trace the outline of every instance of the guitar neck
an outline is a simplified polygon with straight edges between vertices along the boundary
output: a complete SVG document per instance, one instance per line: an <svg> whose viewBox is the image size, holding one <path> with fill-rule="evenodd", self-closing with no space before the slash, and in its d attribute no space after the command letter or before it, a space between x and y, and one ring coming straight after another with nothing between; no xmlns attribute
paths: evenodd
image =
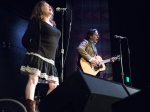
<svg viewBox="0 0 150 112"><path fill-rule="evenodd" d="M110 62L110 59L108 59L100 61L101 64Z"/></svg>

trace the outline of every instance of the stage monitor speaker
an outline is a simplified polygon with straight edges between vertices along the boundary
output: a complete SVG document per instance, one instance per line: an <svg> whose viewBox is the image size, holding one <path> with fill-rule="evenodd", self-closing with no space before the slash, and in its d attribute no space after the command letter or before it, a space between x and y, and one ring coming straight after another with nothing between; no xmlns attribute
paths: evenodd
<svg viewBox="0 0 150 112"><path fill-rule="evenodd" d="M146 88L130 96L119 101L114 103L113 105L112 103L112 108L113 112L150 112L150 87L149 87L147 88Z"/></svg>
<svg viewBox="0 0 150 112"><path fill-rule="evenodd" d="M77 71L72 74L61 84L53 91L42 100L40 102L38 107L40 111L41 112L111 112L111 105L116 102L126 97L128 97L128 95L123 86L120 84L110 81L102 79L98 77L93 76L88 74L86 74L80 71ZM139 91L131 88L129 89L132 90L132 93Z"/></svg>

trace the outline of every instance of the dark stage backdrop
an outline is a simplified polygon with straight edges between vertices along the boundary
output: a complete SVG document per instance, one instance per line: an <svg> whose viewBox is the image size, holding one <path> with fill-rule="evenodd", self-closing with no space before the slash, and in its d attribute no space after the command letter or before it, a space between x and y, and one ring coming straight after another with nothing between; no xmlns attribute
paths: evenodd
<svg viewBox="0 0 150 112"><path fill-rule="evenodd" d="M111 57L111 45L110 41L109 22L108 3L108 1L106 0L76 0L72 1L72 3L68 0L72 5L71 6L73 10L73 15L72 34L70 42L69 51L66 64L66 68L67 76L71 74L72 72L76 70L77 54L76 49L81 41L85 38L86 34L89 29L97 29L99 33L99 40L97 44L96 45L98 52L98 53L103 59L107 59ZM113 64L109 63L106 65L107 69L103 72L101 72L100 77L103 78L110 80L113 80L112 65Z"/></svg>
<svg viewBox="0 0 150 112"><path fill-rule="evenodd" d="M101 73L101 77L104 77L106 72L106 79L112 79L117 82L123 83L123 80L126 85L134 87L141 89L144 88L150 84L150 74L149 69L150 67L149 62L150 50L149 46L150 24L150 15L149 11L150 9L148 0L140 1L134 0L130 1L122 0L121 1L115 0L76 0L72 1L72 3L68 0L70 3L73 10L73 15L72 34L69 48L69 52L66 64L66 71L67 76L71 74L76 69L75 65L77 60L77 56L76 49L79 43L85 36L87 30L91 28L97 28L100 34L100 39L97 45L98 50L99 54L104 58L102 59L107 59L108 57L120 54L120 45L121 43L122 61L122 69L121 66L121 61L118 61L112 64L112 69L111 64L107 66L107 70ZM128 39L123 39L120 41L119 39L115 39L113 35L118 35L126 37ZM126 77L129 77L130 82L126 82ZM121 78L124 73L124 79Z"/></svg>
<svg viewBox="0 0 150 112"><path fill-rule="evenodd" d="M120 0L109 0L109 4L110 30L110 34L112 46L112 52L115 53L119 53L120 51L120 45L119 39L114 39L114 35L120 35L125 37L129 40L123 39L121 40L123 57L123 68L125 78L126 76L131 78L131 82L128 83L124 82L128 85L132 85L134 87L140 88L144 88L150 84L150 64L149 66L150 60L149 61L150 51L150 46L149 42L150 34L150 15L149 11L150 9L149 4L150 2L147 0L142 1L130 0L131 1L124 0L118 1ZM113 72L114 80L118 82L120 81L121 82L122 81L121 76L121 72L120 63L115 63L113 67ZM127 41L129 45L130 54L129 56Z"/></svg>

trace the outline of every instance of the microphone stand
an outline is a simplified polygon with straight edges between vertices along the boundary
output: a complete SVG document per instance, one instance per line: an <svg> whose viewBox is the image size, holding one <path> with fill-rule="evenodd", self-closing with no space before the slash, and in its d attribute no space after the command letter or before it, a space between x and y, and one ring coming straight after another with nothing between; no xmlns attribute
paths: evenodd
<svg viewBox="0 0 150 112"><path fill-rule="evenodd" d="M122 82L124 86L124 75L123 68L122 56L121 43L121 38L119 39L120 45L120 58L121 66L122 74L121 72L122 78L122 80L123 82Z"/></svg>
<svg viewBox="0 0 150 112"><path fill-rule="evenodd" d="M124 83L124 76L123 67L122 56L121 43L121 38L119 39L120 45L120 58L121 66L122 74L121 72L122 78L122 85L124 89L128 95L129 97L130 95L130 93L127 88L125 84Z"/></svg>
<svg viewBox="0 0 150 112"><path fill-rule="evenodd" d="M63 82L63 75L64 69L63 71L64 67L64 63L63 65L64 61L64 53L63 42L64 28L64 10L61 10L62 14L62 27L61 25L62 29L62 47L61 51L62 55L61 65L62 69L60 79L61 82Z"/></svg>

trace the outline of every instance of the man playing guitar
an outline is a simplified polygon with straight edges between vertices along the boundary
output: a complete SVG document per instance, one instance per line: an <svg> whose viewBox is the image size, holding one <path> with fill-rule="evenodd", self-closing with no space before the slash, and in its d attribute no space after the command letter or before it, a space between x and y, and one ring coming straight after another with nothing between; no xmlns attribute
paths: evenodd
<svg viewBox="0 0 150 112"><path fill-rule="evenodd" d="M97 29L91 29L87 32L86 37L82 42L81 42L77 48L77 51L79 55L78 56L77 66L78 68L79 69L85 72L86 73L93 75L95 75L100 71L101 71L105 70L105 66L104 63L109 62L114 62L118 59L115 57L113 57L107 60L104 60L107 62L102 62L102 63L101 65L101 61L103 61L101 57L99 56L98 55L97 50L95 46L96 43L98 42L99 36ZM87 65L87 67L84 67L84 65Z"/></svg>

